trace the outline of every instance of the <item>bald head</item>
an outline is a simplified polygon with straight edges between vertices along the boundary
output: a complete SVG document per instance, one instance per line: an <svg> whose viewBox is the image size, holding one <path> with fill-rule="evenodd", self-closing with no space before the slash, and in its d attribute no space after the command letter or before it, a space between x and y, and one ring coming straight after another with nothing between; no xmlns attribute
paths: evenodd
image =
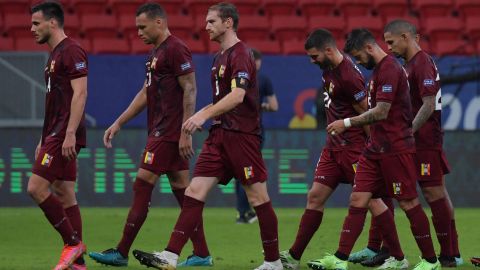
<svg viewBox="0 0 480 270"><path fill-rule="evenodd" d="M405 33L409 33L413 36L417 36L417 31L416 26L409 22L404 20L398 19L392 21L386 25L384 29L384 33L388 32L395 35L399 35Z"/></svg>

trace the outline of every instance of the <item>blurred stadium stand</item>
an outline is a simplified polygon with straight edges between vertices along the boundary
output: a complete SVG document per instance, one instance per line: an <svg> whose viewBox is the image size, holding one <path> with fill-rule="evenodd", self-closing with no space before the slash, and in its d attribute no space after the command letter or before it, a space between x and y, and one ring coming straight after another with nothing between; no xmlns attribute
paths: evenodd
<svg viewBox="0 0 480 270"><path fill-rule="evenodd" d="M303 40L313 28L324 27L331 30L337 39L344 40L347 32L356 27L368 27L380 38L384 23L396 18L407 19L418 26L426 50L440 56L448 54L466 55L479 52L478 44L480 39L480 1L475 0L300 0L233 0L240 12L239 38L258 44L272 44L273 48L265 50L270 54L290 54L294 51L302 54L302 47L295 49L283 45L291 40ZM114 44L123 44L114 53L131 54L146 52L138 42L137 31L134 24L134 15L138 6L147 0L60 0L66 11L66 20L65 29L67 34L85 44L90 53L112 53L111 50L102 50L108 45L100 45L99 41L110 41ZM207 8L218 1L208 0L164 0L160 2L169 15L169 26L172 32L195 46L194 53L210 53L216 47L210 45L205 30L205 16ZM0 51L37 51L34 44L24 44L24 42L34 43L29 29L30 17L28 13L29 7L41 1L37 0L0 0ZM461 47L454 49L455 44Z"/></svg>

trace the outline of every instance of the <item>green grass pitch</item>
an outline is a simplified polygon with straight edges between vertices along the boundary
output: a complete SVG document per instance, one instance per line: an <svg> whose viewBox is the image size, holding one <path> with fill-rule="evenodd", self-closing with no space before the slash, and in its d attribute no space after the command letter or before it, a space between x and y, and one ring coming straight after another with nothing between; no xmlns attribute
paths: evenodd
<svg viewBox="0 0 480 270"><path fill-rule="evenodd" d="M40 209L33 208L0 208L0 270L30 269L52 269L59 257L62 245L60 236L51 228ZM206 237L216 266L210 268L188 268L192 269L252 269L262 263L262 250L260 241L258 224L246 225L235 224L235 210L231 208L207 208L204 212ZM100 251L114 246L119 241L128 209L124 208L82 208L84 239L89 251ZM132 248L146 251L161 250L165 247L178 214L179 209L153 207ZM323 256L325 252L334 252L338 244L339 234L346 212L345 208L326 209L322 225L308 247L302 259L302 269L308 269L305 262ZM480 256L480 231L478 227L478 209L456 209L456 218L461 252L466 264L458 269L473 269L468 259L472 256ZM289 248L295 236L303 209L276 208L279 221L279 237L281 250ZM396 221L403 249L412 266L418 262L419 252L410 231L407 220L401 210L396 209ZM355 247L354 251L366 246L368 218L362 235ZM131 255L128 269L145 269ZM114 269L102 266L87 258L88 269ZM189 255L192 249L190 242L183 251L181 259ZM364 267L350 264L350 269L360 269ZM438 244L434 236L436 248L438 253Z"/></svg>

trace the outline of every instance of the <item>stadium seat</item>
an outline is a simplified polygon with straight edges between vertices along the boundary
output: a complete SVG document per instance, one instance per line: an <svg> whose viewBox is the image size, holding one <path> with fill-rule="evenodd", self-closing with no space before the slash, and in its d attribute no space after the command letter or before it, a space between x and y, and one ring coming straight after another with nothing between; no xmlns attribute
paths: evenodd
<svg viewBox="0 0 480 270"><path fill-rule="evenodd" d="M440 17L436 18L429 18L424 21L424 30L426 35L428 35L430 41L435 42L442 40L461 40L463 31L463 23L460 18L448 17Z"/></svg>
<svg viewBox="0 0 480 270"><path fill-rule="evenodd" d="M465 31L469 39L472 40L476 41L480 40L480 17L467 17L465 24Z"/></svg>
<svg viewBox="0 0 480 270"><path fill-rule="evenodd" d="M308 31L309 33L318 28L325 28L329 30L336 39L343 38L345 38L345 32L344 34L345 26L346 26L345 19L341 17L329 16L313 16L308 18Z"/></svg>
<svg viewBox="0 0 480 270"><path fill-rule="evenodd" d="M75 13L82 15L101 14L105 14L107 10L107 6L108 6L107 0L70 0L71 10Z"/></svg>
<svg viewBox="0 0 480 270"><path fill-rule="evenodd" d="M413 0L412 2L414 7L417 12L419 17L423 19L425 18L434 17L450 16L454 7L453 6L452 0Z"/></svg>
<svg viewBox="0 0 480 270"><path fill-rule="evenodd" d="M300 54L305 55L304 42L304 40L285 40L282 44L283 50L283 54L287 55L296 54Z"/></svg>
<svg viewBox="0 0 480 270"><path fill-rule="evenodd" d="M463 18L467 18L471 17L474 18L480 16L480 1L476 0L456 0L455 3L456 10L460 13L458 14Z"/></svg>
<svg viewBox="0 0 480 270"><path fill-rule="evenodd" d="M421 49L430 54L432 53L431 49L430 44L426 38L420 38L420 40L419 44Z"/></svg>
<svg viewBox="0 0 480 270"><path fill-rule="evenodd" d="M377 14L384 19L390 17L395 16L399 16L403 17L408 15L409 11L408 5L407 1L403 0L374 0L374 7Z"/></svg>
<svg viewBox="0 0 480 270"><path fill-rule="evenodd" d="M129 54L130 50L129 45L126 39L108 38L103 38L99 37L92 40L92 53L97 54Z"/></svg>
<svg viewBox="0 0 480 270"><path fill-rule="evenodd" d="M251 40L253 41L248 41L247 44L250 48L254 48L258 50L263 54L281 54L282 52L281 47L278 41L264 40Z"/></svg>
<svg viewBox="0 0 480 270"><path fill-rule="evenodd" d="M465 41L459 40L442 40L435 43L434 43L432 47L434 54L438 56L453 55L463 55L472 54L473 52L473 48L469 43L468 45Z"/></svg>
<svg viewBox="0 0 480 270"><path fill-rule="evenodd" d="M118 17L123 16L131 17L135 17L136 11L141 4L145 3L145 0L110 0L109 3L110 10Z"/></svg>
<svg viewBox="0 0 480 270"><path fill-rule="evenodd" d="M0 0L0 11L3 15L12 14L29 14L30 6L30 0Z"/></svg>
<svg viewBox="0 0 480 270"><path fill-rule="evenodd" d="M185 7L189 15L196 17L201 17L205 20L206 14L207 16L208 8L211 6L218 3L218 1L212 0L185 0Z"/></svg>
<svg viewBox="0 0 480 270"><path fill-rule="evenodd" d="M64 19L64 27L65 33L69 36L76 37L80 35L81 29L80 22L77 15L75 14L70 14L66 13Z"/></svg>
<svg viewBox="0 0 480 270"><path fill-rule="evenodd" d="M244 20L244 16L258 15L260 7L259 2L258 0L234 0L229 2L235 5L240 16L243 25Z"/></svg>
<svg viewBox="0 0 480 270"><path fill-rule="evenodd" d="M13 38L5 37L1 37L0 35L0 51L14 51L15 49L14 42Z"/></svg>
<svg viewBox="0 0 480 270"><path fill-rule="evenodd" d="M273 16L284 15L296 15L297 8L296 1L297 0L262 0L262 4L265 15L266 15L272 18Z"/></svg>
<svg viewBox="0 0 480 270"><path fill-rule="evenodd" d="M152 46L144 43L141 39L137 38L134 38L129 40L130 41L130 45L131 53L134 54L149 54L152 49Z"/></svg>
<svg viewBox="0 0 480 270"><path fill-rule="evenodd" d="M103 38L117 38L118 34L117 24L114 17L109 15L100 15L92 14L94 15L86 14L81 17L82 30L86 37L90 39ZM133 24L135 18L130 18Z"/></svg>
<svg viewBox="0 0 480 270"><path fill-rule="evenodd" d="M337 0L337 7L340 13L344 15L345 19L351 16L366 16L371 14L372 9L373 5L372 0Z"/></svg>
<svg viewBox="0 0 480 270"><path fill-rule="evenodd" d="M183 41L187 44L192 53L205 53L207 52L207 48L202 40L191 39L187 39ZM212 43L214 42L209 42Z"/></svg>
<svg viewBox="0 0 480 270"><path fill-rule="evenodd" d="M183 0L161 0L163 1L158 1L166 12L167 12L168 15L175 15L184 14L185 8L185 4L184 6L185 1Z"/></svg>
<svg viewBox="0 0 480 270"><path fill-rule="evenodd" d="M302 15L306 15L307 17L322 16L331 15L334 13L336 5L335 4L335 0L324 0L320 2L321 1L315 0L299 0L298 2L298 6L302 14Z"/></svg>
<svg viewBox="0 0 480 270"><path fill-rule="evenodd" d="M303 41L307 35L306 30L306 26L307 26L305 18L296 16L274 16L271 21L272 25L272 29L275 35L275 38L281 41L286 40L290 40L295 39Z"/></svg>
<svg viewBox="0 0 480 270"><path fill-rule="evenodd" d="M245 41L256 40L264 40L269 39L270 31L270 24L267 18L268 17L256 15L258 16L241 16L241 24L238 30L238 35L240 39Z"/></svg>
<svg viewBox="0 0 480 270"><path fill-rule="evenodd" d="M192 29L194 29L194 22L191 16L176 15L172 15L167 17L168 25L169 29L172 33L173 34L182 39L191 38L192 38Z"/></svg>
<svg viewBox="0 0 480 270"><path fill-rule="evenodd" d="M379 17L365 16L353 16L347 18L347 31L350 32L354 29L359 27L366 28L371 31L374 36L378 39L383 39L383 25L382 21Z"/></svg>
<svg viewBox="0 0 480 270"><path fill-rule="evenodd" d="M129 39L134 39L138 38L138 30L137 30L134 17L123 16L118 18L118 25L120 33L125 37Z"/></svg>
<svg viewBox="0 0 480 270"><path fill-rule="evenodd" d="M74 38L81 46L87 53L91 53L92 52L92 48L91 41L88 39L78 38Z"/></svg>
<svg viewBox="0 0 480 270"><path fill-rule="evenodd" d="M33 37L28 38L26 37L18 37L20 38L16 38L14 42L15 46L15 50L20 51L25 51L44 52L48 52L49 50L48 46L45 44L37 44Z"/></svg>
<svg viewBox="0 0 480 270"><path fill-rule="evenodd" d="M4 15L4 30L8 36L16 38L24 37L25 38L31 38L32 40L33 35L30 30L31 26L31 17L28 12L24 13L11 13Z"/></svg>

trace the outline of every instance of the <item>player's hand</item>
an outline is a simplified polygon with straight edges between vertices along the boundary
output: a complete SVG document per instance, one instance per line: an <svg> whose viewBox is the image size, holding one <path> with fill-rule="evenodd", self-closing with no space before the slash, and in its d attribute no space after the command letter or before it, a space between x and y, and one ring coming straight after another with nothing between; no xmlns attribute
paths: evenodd
<svg viewBox="0 0 480 270"><path fill-rule="evenodd" d="M192 136L185 133L181 133L179 143L179 151L180 155L183 159L187 160L193 157L194 156L194 152L192 144Z"/></svg>
<svg viewBox="0 0 480 270"><path fill-rule="evenodd" d="M182 126L182 131L187 134L190 135L192 135L196 130L200 130L202 129L202 125L204 124L206 120L203 116L202 113L202 111L199 111L184 122Z"/></svg>
<svg viewBox="0 0 480 270"><path fill-rule="evenodd" d="M264 112L265 111L270 111L270 107L268 103L264 102L261 104L261 107Z"/></svg>
<svg viewBox="0 0 480 270"><path fill-rule="evenodd" d="M115 122L105 131L103 139L104 144L106 148L110 148L112 147L112 143L113 138L118 131L120 130L120 126Z"/></svg>
<svg viewBox="0 0 480 270"><path fill-rule="evenodd" d="M76 144L76 139L75 134L69 133L67 133L65 137L65 139L62 146L62 156L66 158L68 160L74 160L76 157L77 153L75 148Z"/></svg>
<svg viewBox="0 0 480 270"><path fill-rule="evenodd" d="M41 147L41 144L40 141L35 150L35 160L37 160Z"/></svg>
<svg viewBox="0 0 480 270"><path fill-rule="evenodd" d="M326 129L328 133L329 134L333 136L339 135L339 134L343 133L346 129L343 119L341 120L337 120L329 124Z"/></svg>

